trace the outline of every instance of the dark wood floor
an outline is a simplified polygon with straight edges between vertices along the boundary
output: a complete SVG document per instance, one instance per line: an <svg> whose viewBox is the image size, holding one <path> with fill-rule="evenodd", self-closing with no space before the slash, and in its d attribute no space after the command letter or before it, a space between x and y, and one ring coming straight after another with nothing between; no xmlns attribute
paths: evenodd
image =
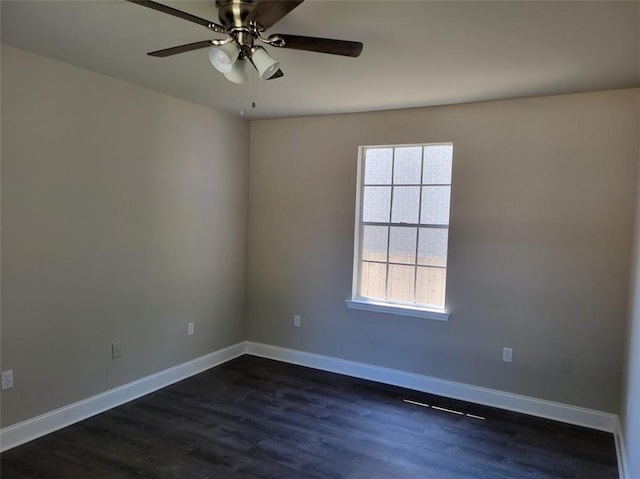
<svg viewBox="0 0 640 479"><path fill-rule="evenodd" d="M104 478L350 478L403 478L466 479L489 478L558 478L601 479L618 477L613 435L599 432L292 365L244 355L221 366L2 454L0 472L2 479L43 477ZM405 399L431 406L412 404Z"/></svg>

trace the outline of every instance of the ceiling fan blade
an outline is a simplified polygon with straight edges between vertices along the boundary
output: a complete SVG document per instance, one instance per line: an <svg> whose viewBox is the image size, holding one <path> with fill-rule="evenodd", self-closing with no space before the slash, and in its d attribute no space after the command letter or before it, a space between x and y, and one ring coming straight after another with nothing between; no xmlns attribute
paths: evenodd
<svg viewBox="0 0 640 479"><path fill-rule="evenodd" d="M266 79L269 80L280 78L284 76L284 74L282 70L280 69L273 74L270 78Z"/></svg>
<svg viewBox="0 0 640 479"><path fill-rule="evenodd" d="M205 41L195 42L178 46L155 51L147 53L147 55L157 57L165 57L198 49L200 49L212 46L212 40L207 40Z"/></svg>
<svg viewBox="0 0 640 479"><path fill-rule="evenodd" d="M353 57L358 57L361 53L364 45L360 42L331 39L293 35L279 34L269 36L269 40L275 40L274 46L278 46L285 48L317 52L338 55ZM278 45L278 38L284 42L282 45Z"/></svg>
<svg viewBox="0 0 640 479"><path fill-rule="evenodd" d="M149 0L127 0L127 1L171 15L196 23L215 30L212 26L218 26L211 21L190 14L156 2Z"/></svg>
<svg viewBox="0 0 640 479"><path fill-rule="evenodd" d="M266 30L272 26L304 1L302 0L260 0L247 17L248 22L254 21L255 22Z"/></svg>

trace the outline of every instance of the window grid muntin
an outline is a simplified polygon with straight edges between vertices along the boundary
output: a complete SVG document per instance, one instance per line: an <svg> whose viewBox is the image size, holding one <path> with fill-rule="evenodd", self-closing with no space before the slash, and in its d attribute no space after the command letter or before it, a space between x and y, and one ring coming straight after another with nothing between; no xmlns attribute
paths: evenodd
<svg viewBox="0 0 640 479"><path fill-rule="evenodd" d="M447 270L447 266L432 265L413 265L405 263L392 262L388 262L372 260L363 260L362 263L382 264L382 265L386 264L400 266L416 266L424 268L443 269Z"/></svg>
<svg viewBox="0 0 640 479"><path fill-rule="evenodd" d="M414 266L414 288L413 295L414 301L417 305L416 297L417 299L417 292L418 268L419 242L421 230L418 226L416 234L416 244ZM421 215L422 203L423 187L424 171L425 147L422 145L421 152L420 179L419 181L420 191L419 195L418 212L418 223L420 223Z"/></svg>
<svg viewBox="0 0 640 479"><path fill-rule="evenodd" d="M388 286L389 276L390 242L391 228L389 225L387 228L387 251L386 253L387 265L385 269L385 290L384 299L388 301ZM392 149L391 170L391 184L390 186L391 190L388 222L391 223L393 207L394 191L394 185L393 187L394 179L395 157L395 148Z"/></svg>
<svg viewBox="0 0 640 479"><path fill-rule="evenodd" d="M408 145L371 146L362 148L362 176L359 227L359 243L357 289L357 296L365 298L361 295L362 287L362 267L363 263L385 264L385 289L384 300L390 303L397 304L416 305L441 308L441 304L417 303L417 283L418 267L429 270L430 268L444 270L446 275L448 261L448 247L444 266L428 265L418 265L420 231L424 229L449 229L449 224L432 224L420 223L422 214L422 199L425 186L432 187L436 186L451 187L451 178L449 183L424 183L425 149L432 146L452 146L452 143L430 143L432 144ZM364 222L362 214L364 190L365 186L375 186L386 186L391 188L389 207L389 223L373 222ZM397 186L420 186L418 209L418 223L391 223L393 209L394 191ZM420 179L418 184L395 183L395 163L396 149L410 146L421 146L421 158ZM415 263L411 265L389 261L390 257L390 233L393 226L398 227L410 227L417 228L415 251ZM365 183L366 163L366 156L368 151L372 149L382 149L384 148L392 148L391 180L389 184L381 183L369 184ZM409 266L414 267L413 302L394 300L388 300L390 265ZM387 227L386 263L363 259L363 239L364 229L366 225ZM449 190L448 204L449 214L447 221L450 217L450 210L451 190ZM444 293L446 296L446 281Z"/></svg>

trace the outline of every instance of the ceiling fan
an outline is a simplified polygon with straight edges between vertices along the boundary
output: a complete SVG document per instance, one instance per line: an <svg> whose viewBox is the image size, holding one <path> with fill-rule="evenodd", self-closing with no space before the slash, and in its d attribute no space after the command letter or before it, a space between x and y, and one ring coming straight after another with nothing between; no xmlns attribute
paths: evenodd
<svg viewBox="0 0 640 479"><path fill-rule="evenodd" d="M278 62L261 45L256 45L257 41L273 47L308 51L353 57L359 57L364 45L359 42L284 34L275 34L265 37L263 33L304 1L302 0L216 0L215 4L218 9L219 24L150 0L127 0L127 1L201 25L216 33L227 35L223 38L200 41L151 52L147 54L156 57L164 57L209 47L209 58L213 66L229 80L236 83L244 83L246 79L246 64L251 63L256 69L261 79L266 80L279 78L284 75Z"/></svg>

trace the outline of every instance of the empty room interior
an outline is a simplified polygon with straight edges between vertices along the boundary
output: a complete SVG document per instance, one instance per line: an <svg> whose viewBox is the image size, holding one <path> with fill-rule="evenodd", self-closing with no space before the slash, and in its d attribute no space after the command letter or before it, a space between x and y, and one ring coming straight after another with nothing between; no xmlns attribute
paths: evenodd
<svg viewBox="0 0 640 479"><path fill-rule="evenodd" d="M315 478L640 478L640 1L417 1L321 0L79 1L1 0L1 316L0 477Z"/></svg>

